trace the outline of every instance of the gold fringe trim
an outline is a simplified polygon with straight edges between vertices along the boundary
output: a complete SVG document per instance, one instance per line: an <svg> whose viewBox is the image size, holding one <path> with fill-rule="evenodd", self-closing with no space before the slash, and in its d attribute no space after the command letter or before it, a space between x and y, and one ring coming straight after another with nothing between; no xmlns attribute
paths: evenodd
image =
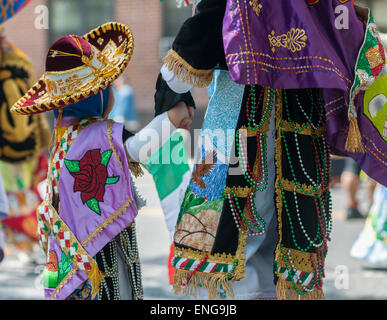
<svg viewBox="0 0 387 320"><path fill-rule="evenodd" d="M314 261L315 259L316 253L310 253L304 252L297 250L283 247L283 250L287 252L290 255L293 262L294 266L297 270L301 270L304 272L310 273L314 273L315 271L311 263L311 257L312 255ZM286 264L282 253L281 250L278 250L275 255L275 261L277 262L277 266L280 267L286 267Z"/></svg>
<svg viewBox="0 0 387 320"><path fill-rule="evenodd" d="M324 294L322 290L322 289L315 288L314 290L305 294L301 295L295 290L292 283L285 280L281 278L279 278L277 282L276 287L277 298L280 300L324 300L325 298ZM302 289L303 288L299 288L297 284L297 286L301 291Z"/></svg>
<svg viewBox="0 0 387 320"><path fill-rule="evenodd" d="M212 300L218 297L221 298L223 297L218 294L224 290L228 296L234 298L233 285L233 280L229 280L225 273L208 273L198 272L194 273L190 279L187 285L187 281L192 271L184 270L177 269L174 275L174 282L173 289L175 294L183 294L191 296L197 298L201 288L207 290L208 294L208 299Z"/></svg>
<svg viewBox="0 0 387 320"><path fill-rule="evenodd" d="M133 162L128 159L128 165L131 172L135 177L136 178L142 177L144 174L144 172L141 167L139 163L135 162Z"/></svg>
<svg viewBox="0 0 387 320"><path fill-rule="evenodd" d="M181 57L180 57L178 53L172 49L170 49L165 57L163 62L167 66L168 70L173 72L180 80L194 87L203 88L209 86L212 81L213 77L213 70L199 70L194 68L186 61Z"/></svg>
<svg viewBox="0 0 387 320"><path fill-rule="evenodd" d="M91 281L92 285L92 294L98 294L99 292L101 283L104 277L104 275L99 269L97 265L98 264L95 264L88 275L88 277Z"/></svg>
<svg viewBox="0 0 387 320"><path fill-rule="evenodd" d="M345 146L345 149L350 152L355 153L365 153L365 150L362 141L361 135L356 117L351 114L349 114L350 123L349 128L348 134Z"/></svg>
<svg viewBox="0 0 387 320"><path fill-rule="evenodd" d="M234 294L232 285L234 281L240 280L244 278L245 268L245 261L244 250L245 248L247 235L239 232L238 247L235 257L230 254L207 254L202 251L198 251L190 249L182 249L175 246L174 249L174 254L186 258L202 261L206 254L208 257L207 262L212 262L228 264L232 264L238 259L238 263L234 270L230 279L227 274L222 272L214 273L192 272L193 271L176 269L173 281L173 289L176 294L184 294L190 296L197 297L201 287L208 292L208 299L214 299L217 297L222 298L218 292L225 291L228 296L234 298ZM191 278L187 286L186 284L189 276Z"/></svg>
<svg viewBox="0 0 387 320"><path fill-rule="evenodd" d="M285 132L289 132L293 133L294 131L292 125L298 130L298 134L302 135L306 135L310 136L314 134L318 136L319 137L323 136L326 132L326 126L325 124L317 129L314 129L310 124L305 127L305 123L301 125L297 123L292 123L292 124L288 121L282 119L282 125L281 130Z"/></svg>
<svg viewBox="0 0 387 320"><path fill-rule="evenodd" d="M321 187L320 186L316 192L313 192L314 187L310 185L302 184L299 186L307 193L301 192L297 187L296 189L296 193L306 196L310 196L315 197L316 195L320 197L323 192ZM293 192L296 185L295 185L294 181L290 181L287 179L282 177L281 182L284 189L285 190L289 192Z"/></svg>

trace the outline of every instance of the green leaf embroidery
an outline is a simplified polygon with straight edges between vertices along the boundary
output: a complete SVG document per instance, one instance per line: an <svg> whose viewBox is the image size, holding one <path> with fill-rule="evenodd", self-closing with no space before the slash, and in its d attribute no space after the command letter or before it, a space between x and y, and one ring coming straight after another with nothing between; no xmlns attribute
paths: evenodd
<svg viewBox="0 0 387 320"><path fill-rule="evenodd" d="M117 183L120 177L118 176L116 177L108 177L106 181L106 184L113 184Z"/></svg>
<svg viewBox="0 0 387 320"><path fill-rule="evenodd" d="M188 203L191 203L195 198L194 194L192 192L189 196L188 201Z"/></svg>
<svg viewBox="0 0 387 320"><path fill-rule="evenodd" d="M57 221L56 223L55 221L54 227L52 231L53 231L53 235L56 236L61 227L61 221Z"/></svg>
<svg viewBox="0 0 387 320"><path fill-rule="evenodd" d="M188 206L190 208L201 205L202 204L205 202L205 198L204 197L201 197L197 198L190 202Z"/></svg>
<svg viewBox="0 0 387 320"><path fill-rule="evenodd" d="M59 284L71 270L71 266L72 262L71 261L63 251L62 252L61 260L58 264L58 281L57 283Z"/></svg>
<svg viewBox="0 0 387 320"><path fill-rule="evenodd" d="M72 173L79 172L80 170L79 163L80 162L76 160L72 160L64 159L64 162L66 167L70 173Z"/></svg>
<svg viewBox="0 0 387 320"><path fill-rule="evenodd" d="M104 152L101 155L101 164L105 166L106 168L110 160L112 154L112 150L108 150Z"/></svg>
<svg viewBox="0 0 387 320"><path fill-rule="evenodd" d="M93 211L99 215L101 215L101 212L99 206L99 202L94 198L91 199L87 201L86 202L87 206Z"/></svg>

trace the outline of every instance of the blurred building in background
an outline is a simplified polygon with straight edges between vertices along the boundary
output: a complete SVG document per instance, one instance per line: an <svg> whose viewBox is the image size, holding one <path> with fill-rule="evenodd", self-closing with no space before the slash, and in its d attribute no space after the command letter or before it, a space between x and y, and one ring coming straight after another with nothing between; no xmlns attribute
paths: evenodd
<svg viewBox="0 0 387 320"><path fill-rule="evenodd" d="M184 20L192 15L192 8L177 9L175 0L123 0L32 0L29 5L16 16L4 24L5 31L9 40L25 52L32 60L35 66L37 78L43 74L46 56L49 46L61 36L72 33L81 35L106 22L114 20L128 25L134 34L135 42L134 54L125 73L126 78L135 91L138 111L143 124L153 117L154 105L153 101L156 80L162 63L162 58L170 47L172 42ZM204 108L209 100L205 88L192 92L199 107ZM41 11L48 7L48 28L41 29L37 28L41 23Z"/></svg>
<svg viewBox="0 0 387 320"><path fill-rule="evenodd" d="M372 11L375 20L381 32L387 32L387 0L356 0L356 3L361 6L369 7Z"/></svg>

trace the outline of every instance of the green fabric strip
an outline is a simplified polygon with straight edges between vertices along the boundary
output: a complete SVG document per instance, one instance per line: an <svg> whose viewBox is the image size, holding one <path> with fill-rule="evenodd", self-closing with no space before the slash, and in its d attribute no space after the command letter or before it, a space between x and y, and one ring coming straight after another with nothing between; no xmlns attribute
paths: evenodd
<svg viewBox="0 0 387 320"><path fill-rule="evenodd" d="M175 131L170 138L159 150L152 154L149 160L144 165L151 175L153 176L158 194L161 201L173 192L182 183L184 174L190 170L188 163L183 139L179 131Z"/></svg>

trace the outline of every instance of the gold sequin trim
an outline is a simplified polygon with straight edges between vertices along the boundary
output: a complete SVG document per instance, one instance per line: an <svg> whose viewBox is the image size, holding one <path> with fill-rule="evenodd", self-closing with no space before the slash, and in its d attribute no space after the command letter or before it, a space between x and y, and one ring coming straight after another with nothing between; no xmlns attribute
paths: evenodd
<svg viewBox="0 0 387 320"><path fill-rule="evenodd" d="M100 233L107 227L107 225L111 223L121 215L129 206L131 202L130 197L128 197L128 198L125 202L116 212L111 215L101 224L85 239L81 242L81 246L85 247Z"/></svg>

